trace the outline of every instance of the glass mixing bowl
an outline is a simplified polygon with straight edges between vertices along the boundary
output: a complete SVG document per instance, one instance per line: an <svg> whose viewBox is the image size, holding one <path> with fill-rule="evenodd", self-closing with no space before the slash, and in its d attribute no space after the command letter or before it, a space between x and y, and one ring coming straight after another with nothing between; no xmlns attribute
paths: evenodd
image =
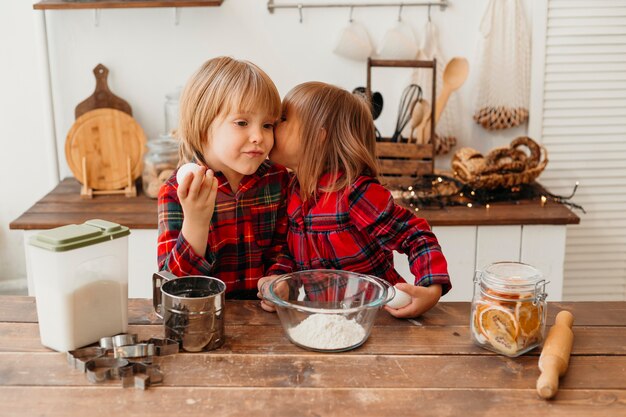
<svg viewBox="0 0 626 417"><path fill-rule="evenodd" d="M376 316L379 309L395 296L395 288L385 281L372 276L342 270L307 270L284 275L263 286L262 291L263 299L274 304L285 333L291 342L305 349L326 352L338 352L353 349L363 344L368 338Z"/></svg>

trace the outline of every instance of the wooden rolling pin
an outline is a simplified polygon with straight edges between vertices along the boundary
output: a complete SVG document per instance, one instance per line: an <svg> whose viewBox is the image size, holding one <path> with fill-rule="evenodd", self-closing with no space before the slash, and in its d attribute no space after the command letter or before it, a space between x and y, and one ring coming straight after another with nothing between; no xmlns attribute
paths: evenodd
<svg viewBox="0 0 626 417"><path fill-rule="evenodd" d="M541 353L538 364L541 374L537 381L536 389L540 397L547 399L551 398L558 392L559 377L564 375L567 369L574 337L572 328L574 317L569 311L561 311L556 316L555 323L550 330Z"/></svg>

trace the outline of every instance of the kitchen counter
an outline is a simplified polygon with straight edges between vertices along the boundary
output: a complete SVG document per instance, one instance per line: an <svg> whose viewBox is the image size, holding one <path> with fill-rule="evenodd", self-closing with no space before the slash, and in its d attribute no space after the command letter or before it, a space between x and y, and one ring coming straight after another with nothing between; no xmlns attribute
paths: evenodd
<svg viewBox="0 0 626 417"><path fill-rule="evenodd" d="M0 302L0 397L3 415L90 416L205 416L209 415L264 416L336 415L343 416L552 416L626 416L626 302L602 302L548 303L548 324L552 324L558 311L565 308L574 314L574 344L568 372L561 380L559 393L550 401L541 400L536 393L538 348L518 358L506 358L471 344L469 333L469 303L441 303L416 321L397 320L381 310L368 342L353 351L335 354L315 353L298 348L287 340L276 315L262 311L257 301L226 301L226 343L219 350L201 353L183 353L157 358L164 375L164 382L145 391L120 386L118 380L92 385L84 375L67 364L65 355L40 346L34 297L2 296ZM130 299L129 304L129 332L138 333L140 339L163 336L163 327L152 311L151 299Z"/></svg>
<svg viewBox="0 0 626 417"><path fill-rule="evenodd" d="M482 207L449 206L442 209L422 209L416 214L427 219L437 237L447 259L449 272L453 282L453 290L445 296L447 301L470 301L472 294L474 272L495 261L510 260L528 263L547 273L551 283L548 288L549 300L558 301L562 299L563 269L567 226L579 223L580 219L564 205L548 202L543 208L539 201L520 201L516 202L492 203L489 209ZM129 241L129 296L141 298L151 296L151 275L158 269L156 252L157 232L157 201L140 194L132 199L119 195L104 195L89 199L80 198L80 185L75 178L67 178L10 224L10 230L23 230L26 251L29 237L43 230L70 224L79 224L91 219L98 218L122 224L132 229ZM406 256L395 252L394 257L395 268L407 281L414 282ZM35 290L31 269L27 265L28 295L35 295Z"/></svg>
<svg viewBox="0 0 626 417"><path fill-rule="evenodd" d="M127 198L122 195L98 196L92 199L81 199L80 194L80 185L75 178L66 178L55 188L10 224L10 229L32 230L37 229L47 229L73 223L80 223L93 218L103 218L126 226L132 229L157 229L157 200L149 198L142 194L134 198ZM468 208L464 206L452 206L441 209L424 209L419 211L419 216L425 218L431 226L494 225L534 225L538 224L555 225L577 224L580 220L572 211L560 204L549 202L543 207L536 201L522 201L518 202L492 203L489 209L481 208Z"/></svg>

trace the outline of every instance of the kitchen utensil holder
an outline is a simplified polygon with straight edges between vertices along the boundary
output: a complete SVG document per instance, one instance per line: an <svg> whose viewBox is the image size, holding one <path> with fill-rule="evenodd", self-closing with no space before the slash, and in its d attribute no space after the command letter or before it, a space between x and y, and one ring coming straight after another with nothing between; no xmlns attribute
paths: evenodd
<svg viewBox="0 0 626 417"><path fill-rule="evenodd" d="M380 179L386 185L392 187L406 187L416 184L420 175L433 174L434 168L435 147L433 143L424 144L408 143L398 143L382 141L376 143L376 155L379 161ZM368 58L367 66L366 94L371 103L371 79L372 67L411 68L431 68L433 73L431 105L433 115L435 114L436 104L436 60L385 60ZM435 131L435 123L433 119L430 128L432 141L436 140Z"/></svg>

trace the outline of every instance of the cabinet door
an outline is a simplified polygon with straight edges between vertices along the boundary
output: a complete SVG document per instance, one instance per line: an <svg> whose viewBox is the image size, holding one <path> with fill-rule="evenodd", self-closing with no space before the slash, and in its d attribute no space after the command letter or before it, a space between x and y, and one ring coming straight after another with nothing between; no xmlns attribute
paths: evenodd
<svg viewBox="0 0 626 417"><path fill-rule="evenodd" d="M442 298L442 301L470 301L473 293L473 278L475 267L476 241L477 227L473 226L440 226L432 228L441 246L448 264L448 270L452 285L451 291Z"/></svg>
<svg viewBox="0 0 626 417"><path fill-rule="evenodd" d="M448 270L452 284L452 290L444 296L443 301L470 301L472 296L473 282L473 273L475 269L476 234L476 227L472 226L439 226L432 229L438 240L448 263ZM409 269L408 259L406 255L394 252L394 265L399 274L409 283L414 283L414 278Z"/></svg>
<svg viewBox="0 0 626 417"><path fill-rule="evenodd" d="M522 227L517 224L512 226L479 226L477 232L476 268L480 270L484 268L491 263L501 261L520 261L521 242L521 233Z"/></svg>
<svg viewBox="0 0 626 417"><path fill-rule="evenodd" d="M157 254L157 239L158 231L155 229L132 229L129 238L129 286L128 290L130 298L152 298L152 274L158 271Z"/></svg>
<svg viewBox="0 0 626 417"><path fill-rule="evenodd" d="M549 283L546 287L549 301L561 301L563 290L563 273L565 252L566 236L566 225L528 225L522 227L521 254L521 262L532 265L540 270Z"/></svg>

